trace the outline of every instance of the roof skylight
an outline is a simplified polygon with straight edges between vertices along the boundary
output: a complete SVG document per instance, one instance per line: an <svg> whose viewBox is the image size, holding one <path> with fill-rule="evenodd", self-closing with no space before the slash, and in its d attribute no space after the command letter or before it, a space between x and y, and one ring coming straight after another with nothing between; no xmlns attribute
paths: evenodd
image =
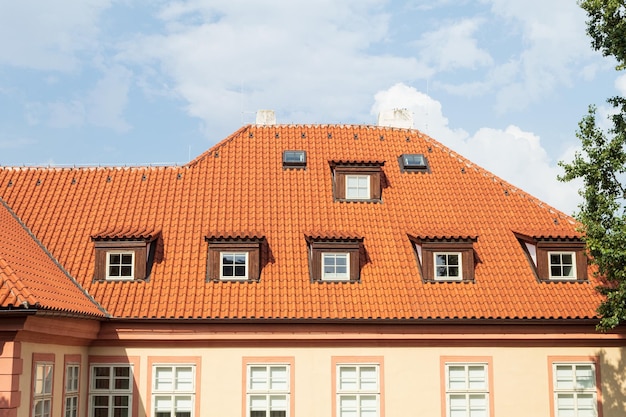
<svg viewBox="0 0 626 417"><path fill-rule="evenodd" d="M292 168L301 169L306 167L306 151L302 150L287 150L283 152L283 168Z"/></svg>
<svg viewBox="0 0 626 417"><path fill-rule="evenodd" d="M429 169L427 161L423 154L402 154L399 159L400 167L403 172L410 171L427 172Z"/></svg>

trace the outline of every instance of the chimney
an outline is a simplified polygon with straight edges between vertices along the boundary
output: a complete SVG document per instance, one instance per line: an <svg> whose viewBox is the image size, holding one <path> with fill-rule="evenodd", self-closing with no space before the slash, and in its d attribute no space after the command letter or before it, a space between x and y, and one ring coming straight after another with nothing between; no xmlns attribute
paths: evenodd
<svg viewBox="0 0 626 417"><path fill-rule="evenodd" d="M275 112L272 110L258 110L256 114L256 125L263 125L267 126L272 125L276 125L276 119Z"/></svg>
<svg viewBox="0 0 626 417"><path fill-rule="evenodd" d="M378 118L378 126L382 126L391 127L411 129L413 128L413 120L412 113L408 109L404 108L405 109L400 109L384 110L379 113Z"/></svg>

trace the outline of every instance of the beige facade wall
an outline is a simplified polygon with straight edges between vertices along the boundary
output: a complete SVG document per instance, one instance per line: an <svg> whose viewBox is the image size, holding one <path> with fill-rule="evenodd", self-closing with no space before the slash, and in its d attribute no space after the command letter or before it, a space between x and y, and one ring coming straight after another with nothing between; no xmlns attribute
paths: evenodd
<svg viewBox="0 0 626 417"><path fill-rule="evenodd" d="M195 399L199 402L201 416L244 416L245 397L244 366L243 358L259 357L262 364L267 358L292 357L294 365L293 408L296 417L333 416L333 357L358 358L380 357L383 382L382 392L384 408L381 416L445 416L443 398L445 394L442 384L442 357L471 362L476 358L490 358L493 407L490 415L512 417L551 416L550 370L549 359L553 357L563 360L570 358L598 357L602 379L603 417L623 417L626 413L626 386L623 375L623 366L626 348L502 347L416 347L356 348L343 347L291 348L116 348L90 348L91 361L97 361L97 356L129 356L139 358L137 378L139 408L138 417L149 416L145 406L150 403L151 383L148 378L150 363L169 362L179 362L186 357L199 358L201 389Z"/></svg>

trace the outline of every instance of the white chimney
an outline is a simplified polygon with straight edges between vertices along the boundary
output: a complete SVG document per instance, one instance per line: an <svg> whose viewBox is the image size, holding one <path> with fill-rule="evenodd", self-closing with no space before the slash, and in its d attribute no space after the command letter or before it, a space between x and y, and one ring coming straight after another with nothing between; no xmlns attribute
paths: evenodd
<svg viewBox="0 0 626 417"><path fill-rule="evenodd" d="M413 129L413 120L412 113L408 109L404 108L405 109L400 109L384 110L379 113L378 118L378 126L383 126L400 128Z"/></svg>
<svg viewBox="0 0 626 417"><path fill-rule="evenodd" d="M276 125L276 119L275 112L272 110L258 110L256 114L256 125Z"/></svg>

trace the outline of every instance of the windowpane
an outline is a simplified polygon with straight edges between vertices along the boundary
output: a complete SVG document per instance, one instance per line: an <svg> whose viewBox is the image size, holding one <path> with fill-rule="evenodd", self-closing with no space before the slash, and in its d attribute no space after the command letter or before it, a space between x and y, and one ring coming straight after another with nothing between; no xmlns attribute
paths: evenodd
<svg viewBox="0 0 626 417"><path fill-rule="evenodd" d="M461 277L461 255L458 253L434 253L435 265L435 278L448 278L457 279Z"/></svg>
<svg viewBox="0 0 626 417"><path fill-rule="evenodd" d="M448 403L447 401L448 412L450 416L479 417L488 417L488 396L487 365L483 364L447 364L446 382Z"/></svg>
<svg viewBox="0 0 626 417"><path fill-rule="evenodd" d="M289 403L289 366L285 365L250 365L248 368L248 416L267 416L286 417ZM250 393L254 390L254 394Z"/></svg>
<svg viewBox="0 0 626 417"><path fill-rule="evenodd" d="M346 175L345 179L346 183L346 199L370 199L370 192L369 188L370 180L370 175Z"/></svg>
<svg viewBox="0 0 626 417"><path fill-rule="evenodd" d="M247 278L247 268L248 254L245 252L236 252L232 253L222 252L221 255L221 278Z"/></svg>
<svg viewBox="0 0 626 417"><path fill-rule="evenodd" d="M349 255L348 253L322 253L323 270L323 279L348 279L349 277L348 259Z"/></svg>

